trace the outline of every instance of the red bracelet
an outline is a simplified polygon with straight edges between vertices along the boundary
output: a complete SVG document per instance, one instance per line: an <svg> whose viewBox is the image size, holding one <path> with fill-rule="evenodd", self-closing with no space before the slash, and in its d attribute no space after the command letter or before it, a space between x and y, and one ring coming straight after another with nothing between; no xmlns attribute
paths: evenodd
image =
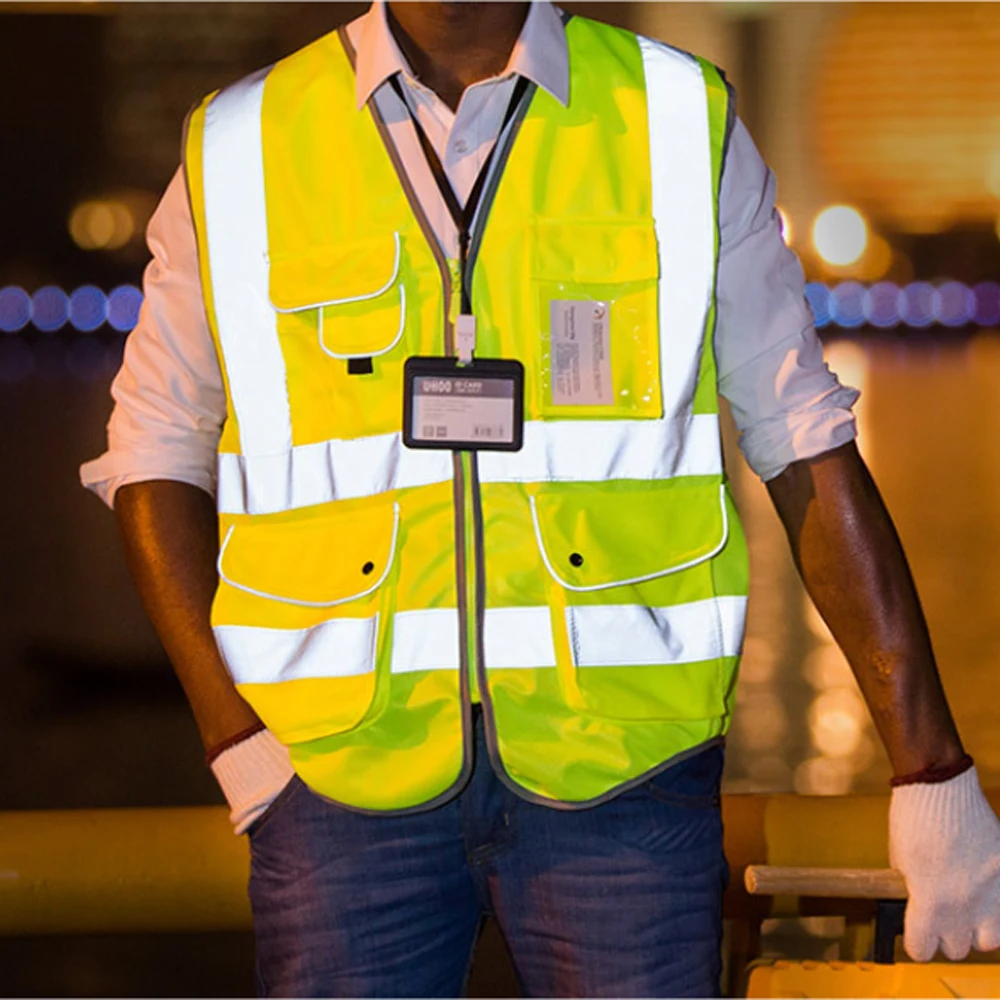
<svg viewBox="0 0 1000 1000"><path fill-rule="evenodd" d="M928 767L902 776L894 777L890 780L891 787L896 787L919 783L941 783L957 776L970 769L974 763L973 758L965 753L959 760L951 764L939 767Z"/></svg>
<svg viewBox="0 0 1000 1000"><path fill-rule="evenodd" d="M264 729L265 725L259 719L256 723L236 733L207 750L205 756L206 764L210 766L219 756L227 750Z"/></svg>

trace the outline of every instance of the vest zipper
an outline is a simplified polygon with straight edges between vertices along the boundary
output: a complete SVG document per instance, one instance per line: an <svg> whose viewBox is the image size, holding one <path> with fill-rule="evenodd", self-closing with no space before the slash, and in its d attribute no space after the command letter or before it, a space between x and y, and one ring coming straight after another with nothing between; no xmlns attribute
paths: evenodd
<svg viewBox="0 0 1000 1000"><path fill-rule="evenodd" d="M463 721L463 770L458 782L461 786L471 773L473 740L471 703L474 696L483 703L488 751L499 776L508 783L492 728L492 710L486 685L483 634L485 611L485 588L482 509L477 457L474 452L453 452L453 506L455 517L456 593L460 638L460 693ZM455 355L455 323L462 307L463 270L471 277L484 226L463 229L459 239L461 260L446 258L399 157L384 121L374 101L369 101L369 108L383 143L441 274L444 294L444 355ZM486 217L521 122L537 88L530 83L518 105L499 156L493 160L479 204L479 216ZM342 27L339 34L354 67L353 50Z"/></svg>
<svg viewBox="0 0 1000 1000"><path fill-rule="evenodd" d="M479 671L478 654L481 644L477 626L479 619L476 582L479 574L479 550L476 537L476 510L479 503L472 467L473 453L467 452L455 452L453 457L456 480L456 517L457 521L456 554L458 565L456 584L460 592L458 596L461 661L470 703L480 701L478 675ZM469 236L464 229L459 235L460 259L448 258L447 263L451 279L447 326L452 335L450 344L446 343L446 354L454 353L454 328L468 293L465 275Z"/></svg>
<svg viewBox="0 0 1000 1000"><path fill-rule="evenodd" d="M470 659L470 649L476 648L469 641L469 594L474 591L469 585L468 556L475 542L467 507L469 473L468 456L454 451L452 457L455 558L456 601L459 624L459 696L461 704L463 743L463 766L455 784L433 800L420 806L420 811L453 797L455 789L464 787L472 772L474 736L471 713L470 680L475 671L475 659ZM459 261L446 258L400 159L384 121L374 101L369 101L369 109L384 146L427 244L438 266L443 289L443 355L452 356L455 350L454 324L460 310L461 273ZM342 27L339 35L350 58L354 54Z"/></svg>

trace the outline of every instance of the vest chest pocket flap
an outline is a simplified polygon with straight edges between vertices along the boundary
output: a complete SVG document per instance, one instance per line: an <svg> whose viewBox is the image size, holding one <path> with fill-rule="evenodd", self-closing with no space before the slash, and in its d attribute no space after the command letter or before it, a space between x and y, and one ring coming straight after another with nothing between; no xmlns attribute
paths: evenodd
<svg viewBox="0 0 1000 1000"><path fill-rule="evenodd" d="M658 252L654 227L651 219L623 222L540 220L535 224L532 262L539 364L535 400L540 415L549 418L659 418L663 414L660 379L660 333L658 319Z"/></svg>
<svg viewBox="0 0 1000 1000"><path fill-rule="evenodd" d="M404 247L400 233L388 233L382 236L328 248L320 248L299 256L275 258L270 261L269 291L272 308L286 317L294 317L295 323L287 328L295 332L314 336L316 345L327 356L338 359L378 356L390 352L401 340L406 328L407 306L404 279Z"/></svg>
<svg viewBox="0 0 1000 1000"><path fill-rule="evenodd" d="M298 742L352 729L379 706L378 695L386 683L377 670L380 649L387 648L386 623L392 618L391 587L382 586L393 573L399 527L399 505L380 504L374 507L330 512L328 508L312 514L236 522L224 535L218 562L220 585L213 611L213 625L219 649L236 684L270 729L286 743Z"/></svg>
<svg viewBox="0 0 1000 1000"><path fill-rule="evenodd" d="M730 542L730 523L724 487L719 484L627 483L545 488L530 500L533 525L542 560L551 578L550 594L565 633L556 639L558 667L567 699L582 712L619 719L676 721L718 718L724 709L722 658L738 654L739 639L735 626L741 624L745 598L718 597L711 562Z"/></svg>

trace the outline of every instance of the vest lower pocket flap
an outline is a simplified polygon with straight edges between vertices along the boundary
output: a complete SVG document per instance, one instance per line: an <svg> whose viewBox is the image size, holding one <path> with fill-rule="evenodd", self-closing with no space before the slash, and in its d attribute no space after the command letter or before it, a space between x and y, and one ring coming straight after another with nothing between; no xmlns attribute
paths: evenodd
<svg viewBox="0 0 1000 1000"><path fill-rule="evenodd" d="M327 248L316 249L302 256L271 260L269 268L269 294L272 306L280 312L294 312L375 299L391 290L398 280L401 261L401 244L398 232Z"/></svg>
<svg viewBox="0 0 1000 1000"><path fill-rule="evenodd" d="M394 560L399 520L399 505L381 505L374 509L357 509L289 520L252 520L232 526L223 540L218 561L219 576L224 583L251 595L286 604L317 608L334 607L363 597L375 591L385 579Z"/></svg>
<svg viewBox="0 0 1000 1000"><path fill-rule="evenodd" d="M535 224L533 270L535 277L543 280L583 284L624 283L654 279L659 275L658 248L652 219L610 224L599 220L566 222L542 219Z"/></svg>
<svg viewBox="0 0 1000 1000"><path fill-rule="evenodd" d="M531 498L533 524L542 559L553 578L569 591L589 591L642 582L687 569L713 557L726 546L729 530L724 487L718 484L683 485L673 482L643 484L611 483L585 487L555 488L544 490Z"/></svg>

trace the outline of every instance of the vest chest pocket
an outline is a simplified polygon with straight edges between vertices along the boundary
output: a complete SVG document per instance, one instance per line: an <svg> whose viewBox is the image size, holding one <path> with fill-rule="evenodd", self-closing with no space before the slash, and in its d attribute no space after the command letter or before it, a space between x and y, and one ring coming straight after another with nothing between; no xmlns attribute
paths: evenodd
<svg viewBox="0 0 1000 1000"><path fill-rule="evenodd" d="M550 577L549 595L555 610L557 668L567 700L583 713L617 719L677 721L714 719L724 715L726 676L740 649L745 596L718 596L711 561L730 544L730 523L723 486L652 484L595 485L584 489L548 489L531 498L533 525L541 557Z"/></svg>
<svg viewBox="0 0 1000 1000"><path fill-rule="evenodd" d="M400 234L394 233L385 236L315 251L306 256L271 260L269 282L271 304L278 313L298 318L307 331L311 326L316 345L326 356L340 360L376 357L392 351L402 340L406 327L407 313L406 290L403 279L404 251Z"/></svg>
<svg viewBox="0 0 1000 1000"><path fill-rule="evenodd" d="M328 512L306 517L249 520L232 525L224 535L218 562L220 584L211 616L219 649L237 687L279 739L290 744L346 731L378 713L387 682L386 670L378 669L391 638L385 625L392 620L393 587L385 585L392 578L399 527L399 505Z"/></svg>
<svg viewBox="0 0 1000 1000"><path fill-rule="evenodd" d="M658 250L652 220L626 222L541 220L535 225L532 268L535 304L536 359L534 403L537 415L545 418L656 419L663 414L660 378L660 336L658 314Z"/></svg>

